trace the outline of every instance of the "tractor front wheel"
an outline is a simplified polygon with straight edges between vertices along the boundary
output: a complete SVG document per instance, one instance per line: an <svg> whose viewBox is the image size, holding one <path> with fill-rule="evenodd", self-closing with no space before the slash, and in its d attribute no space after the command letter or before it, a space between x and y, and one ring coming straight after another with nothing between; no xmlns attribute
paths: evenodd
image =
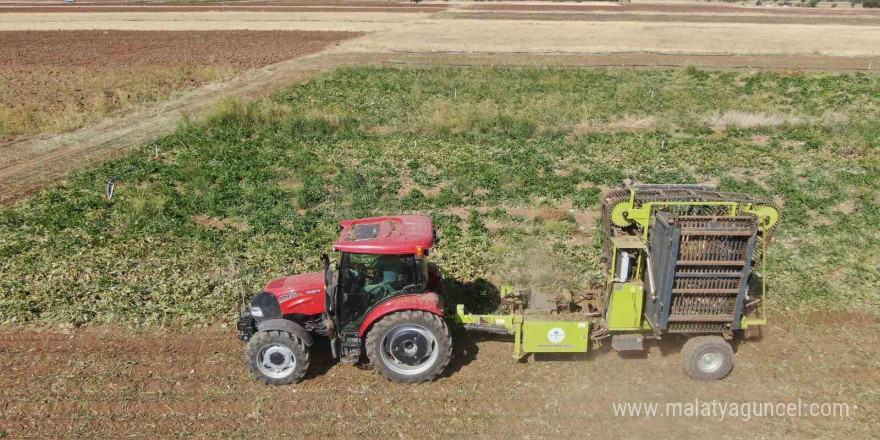
<svg viewBox="0 0 880 440"><path fill-rule="evenodd" d="M366 347L367 355L377 370L390 380L398 382L419 382L432 380L442 373L451 359L452 345L449 329L439 316L424 311L403 311L386 316L376 323L367 335Z"/></svg>
<svg viewBox="0 0 880 440"><path fill-rule="evenodd" d="M728 375L733 366L734 353L731 345L720 336L700 336L689 339L684 345L681 352L684 371L693 379L707 381L721 379Z"/></svg>
<svg viewBox="0 0 880 440"><path fill-rule="evenodd" d="M248 343L246 353L246 361L252 372L256 377L271 385L284 385L300 381L306 373L310 358L308 350L304 343L297 337L285 331L272 330L258 332L251 337Z"/></svg>

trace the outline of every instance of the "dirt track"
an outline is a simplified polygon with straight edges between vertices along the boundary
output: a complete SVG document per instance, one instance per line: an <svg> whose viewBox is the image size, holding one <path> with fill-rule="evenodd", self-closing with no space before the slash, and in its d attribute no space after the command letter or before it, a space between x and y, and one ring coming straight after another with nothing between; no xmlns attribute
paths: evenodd
<svg viewBox="0 0 880 440"><path fill-rule="evenodd" d="M413 386L389 383L374 372L330 363L326 355L319 354L307 381L297 386L266 387L251 379L243 361L243 347L230 328L188 329L184 335L169 331L136 333L110 328L92 328L70 332L26 333L18 330L0 329L1 406L0 425L12 438L115 438L148 436L162 438L177 436L275 438L334 436L338 438L437 438L465 434L479 438L623 438L646 432L653 438L812 438L871 438L880 431L876 390L880 388L877 359L866 348L880 343L880 320L875 316L857 314L774 317L763 340L740 346L735 372L721 383L696 383L685 377L678 366L679 357L672 342L652 349L648 358L623 359L615 353L599 351L585 357L538 358L521 365L511 358L511 342L460 337L450 372L436 382ZM719 402L847 403L850 417L755 417L748 421L729 417L654 418L614 416L613 402L691 402Z"/></svg>

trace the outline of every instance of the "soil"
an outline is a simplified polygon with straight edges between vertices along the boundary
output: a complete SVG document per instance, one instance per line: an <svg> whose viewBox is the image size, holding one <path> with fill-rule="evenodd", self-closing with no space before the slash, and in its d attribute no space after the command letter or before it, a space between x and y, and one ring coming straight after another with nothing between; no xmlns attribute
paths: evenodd
<svg viewBox="0 0 880 440"><path fill-rule="evenodd" d="M530 20L525 17L518 20L426 19L393 26L382 32L371 33L362 38L344 43L341 47L348 51L371 52L397 52L402 51L511 54L516 53L576 53L585 54L647 51L680 54L744 55L751 54L781 55L880 56L880 27L831 24L815 25L793 24L722 23L553 21ZM817 33L835 35L833 39L814 39Z"/></svg>
<svg viewBox="0 0 880 440"><path fill-rule="evenodd" d="M0 47L0 72L28 71L37 68L62 69L80 67L117 70L139 65L160 65L175 68L187 65L215 65L240 70L247 70L316 52L331 44L360 35L350 33L287 31L190 31L186 32L136 31L109 31L10 31L2 33L3 43Z"/></svg>
<svg viewBox="0 0 880 440"><path fill-rule="evenodd" d="M81 67L118 70L140 65L161 65L173 68L185 65L217 65L239 70L251 69L316 52L329 45L359 35L350 33L328 32L277 31L168 32L108 31L11 31L3 33L3 44L0 48L0 71L4 72L40 68L62 69L72 67Z"/></svg>
<svg viewBox="0 0 880 440"><path fill-rule="evenodd" d="M511 358L513 343L500 337L456 335L455 357L446 374L435 382L418 385L391 384L371 370L332 364L326 352L316 352L307 381L295 386L267 387L252 378L244 365L244 345L238 342L231 322L204 327L135 331L109 327L35 329L28 326L0 327L0 438L244 437L253 438L327 437L428 438L459 436L482 438L710 438L729 439L800 438L876 438L880 430L878 390L880 386L880 317L869 313L790 314L778 310L760 340L739 345L735 370L725 381L696 383L682 374L676 340L653 346L647 356L623 356L600 349L584 356L536 356L521 364ZM501 48L475 45L469 53L425 53L424 41L447 37L463 21L447 20L438 34L411 22L412 33L390 33L376 41L392 42L404 52L358 53L351 48L314 53L356 34L312 32L156 32L108 31L0 32L0 72L25 91L29 70L58 74L55 88L72 71L109 72L155 65L223 65L248 72L219 84L189 84L190 89L157 105L103 120L69 134L0 140L0 203L10 204L78 168L140 146L173 129L183 115L202 115L223 97L256 98L337 67L359 65L418 67L440 65L508 65L582 67L597 66L738 69L869 70L880 63L877 53L856 56L779 54L753 55L662 54L645 52L590 54L485 53ZM655 418L614 416L613 402L691 402L698 402L847 403L848 417L725 417ZM475 11L532 11L527 20L539 23L546 11L676 14L748 13L803 19L822 13L836 18L879 15L880 11L743 8L725 6L638 4L627 5L475 4L467 7ZM425 11L425 6L363 2L363 11L348 7L345 12ZM293 5L317 5L307 12L322 12L338 2L271 2L298 11ZM208 227L240 226L226 219L196 218ZM78 8L132 4L118 1L79 2ZM518 36L523 28L486 25L495 32ZM268 2L231 3L228 9L263 7ZM444 10L444 5L428 5L428 12ZM800 42L812 51L813 38ZM530 30L529 38L547 38Z"/></svg>
<svg viewBox="0 0 880 440"><path fill-rule="evenodd" d="M443 18L493 20L530 20L553 21L590 21L613 22L674 22L697 23L745 23L768 24L809 24L813 25L836 24L863 26L880 26L880 15L874 16L856 16L852 15L840 16L796 15L692 15L613 13L533 13L524 14L517 12L457 12L442 15Z"/></svg>
<svg viewBox="0 0 880 440"><path fill-rule="evenodd" d="M52 13L65 12L85 13L104 12L182 12L205 11L252 12L368 12L393 12L397 13L420 12L434 12L444 10L446 5L426 6L421 7L402 4L394 4L386 6L351 6L347 5L335 7L319 6L253 6L247 3L243 6L206 4L204 5L168 6L89 6L82 5L70 6L44 6L22 7L0 7L0 13Z"/></svg>
<svg viewBox="0 0 880 440"><path fill-rule="evenodd" d="M0 104L13 111L62 121L72 113L96 112L103 104L110 113L130 109L124 100L141 100L145 96L158 98L202 86L222 92L227 88L205 83L204 73L216 68L221 72L243 72L315 52L345 39L355 37L358 33L281 31L178 32L82 31L18 32L2 32L4 44L0 45L0 74L4 77L5 87L0 87ZM46 145L47 137L30 138L18 136L0 140L0 202L16 198L34 188L35 183L57 173L64 173L73 166L104 157L101 149L89 148L90 143L105 139L106 133L89 133L72 144ZM131 135L135 130L142 136L156 135L147 128L150 118L171 122L167 117L181 117L180 113L168 113L174 109L167 103L161 111L151 110L148 116L142 114L134 126L118 129L116 142L136 142L142 138ZM119 124L132 124L126 120L109 120L95 126L100 130ZM192 108L205 109L196 102L179 102ZM18 149L22 142L38 142L25 149Z"/></svg>
<svg viewBox="0 0 880 440"><path fill-rule="evenodd" d="M800 438L874 438L880 428L875 392L880 386L877 349L880 317L858 313L773 316L761 339L739 345L732 375L719 382L695 382L686 377L680 367L680 341L667 340L652 347L646 356L622 355L599 348L586 355L534 355L521 364L512 358L512 343L503 336L455 335L454 359L444 376L433 382L416 385L393 384L369 369L334 364L325 351L314 352L312 368L302 384L280 387L266 386L252 378L244 363L244 345L236 340L232 324L138 332L109 327L39 331L23 328L0 328L0 409L0 427L9 438L157 438L180 437L317 438L447 438L464 433L473 438L690 438L694 436L725 439ZM612 403L628 402L670 402L791 403L800 400L804 403L846 403L849 407L849 417L725 417L654 417L615 416Z"/></svg>
<svg viewBox="0 0 880 440"><path fill-rule="evenodd" d="M469 9L500 11L566 11L589 12L633 12L686 14L691 13L734 14L751 13L775 15L880 15L880 11L862 8L838 8L834 10L823 8L744 7L721 5L704 5L694 2L689 3L683 2L676 4L671 2L666 4L632 3L623 5L611 4L518 4L488 3L471 5Z"/></svg>
<svg viewBox="0 0 880 440"><path fill-rule="evenodd" d="M429 18L433 11L413 11L409 13L365 11L339 9L328 12L301 11L287 12L268 9L257 11L239 11L232 9L227 11L205 10L191 8L180 12L91 12L87 13L65 12L50 13L30 12L0 14L0 31L40 30L44 31L65 30L122 30L155 31L269 30L330 31L372 31L387 30L399 24Z"/></svg>
<svg viewBox="0 0 880 440"><path fill-rule="evenodd" d="M407 2L386 1L315 0L256 0L210 1L199 3L199 0L189 2L174 0L78 0L72 4L63 4L61 7L103 6L156 7L170 6L201 7L252 7L256 6L265 7L290 6L307 7L324 7L328 6L345 7L396 7L405 8L414 7L418 8L431 7L444 8L447 4L419 4ZM4 7L9 6L58 6L57 0L34 0L30 2L0 0L0 6Z"/></svg>

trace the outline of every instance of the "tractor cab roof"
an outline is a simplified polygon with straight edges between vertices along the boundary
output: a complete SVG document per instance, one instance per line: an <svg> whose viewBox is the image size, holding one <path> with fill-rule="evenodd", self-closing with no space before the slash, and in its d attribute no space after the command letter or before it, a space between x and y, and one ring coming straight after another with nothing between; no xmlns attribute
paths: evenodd
<svg viewBox="0 0 880 440"><path fill-rule="evenodd" d="M332 244L337 251L353 253L372 254L417 254L417 248L424 250L431 248L434 242L434 232L431 219L425 216L401 215L402 216L378 217L340 222L341 230L339 239Z"/></svg>

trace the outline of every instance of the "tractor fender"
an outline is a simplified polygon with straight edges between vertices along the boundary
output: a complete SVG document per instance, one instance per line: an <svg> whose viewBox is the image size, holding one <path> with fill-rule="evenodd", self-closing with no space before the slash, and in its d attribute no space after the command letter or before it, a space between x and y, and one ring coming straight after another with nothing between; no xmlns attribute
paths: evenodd
<svg viewBox="0 0 880 440"><path fill-rule="evenodd" d="M394 297L374 307L368 314L361 325L357 335L362 339L373 323L385 316L396 312L408 310L417 310L424 311L443 317L443 305L441 297L435 293L431 292L426 293L406 295Z"/></svg>
<svg viewBox="0 0 880 440"><path fill-rule="evenodd" d="M311 347L313 344L312 336L300 325L295 322L285 319L270 319L257 323L257 329L260 331L265 331L278 330L287 332L292 334L301 340L307 347Z"/></svg>

